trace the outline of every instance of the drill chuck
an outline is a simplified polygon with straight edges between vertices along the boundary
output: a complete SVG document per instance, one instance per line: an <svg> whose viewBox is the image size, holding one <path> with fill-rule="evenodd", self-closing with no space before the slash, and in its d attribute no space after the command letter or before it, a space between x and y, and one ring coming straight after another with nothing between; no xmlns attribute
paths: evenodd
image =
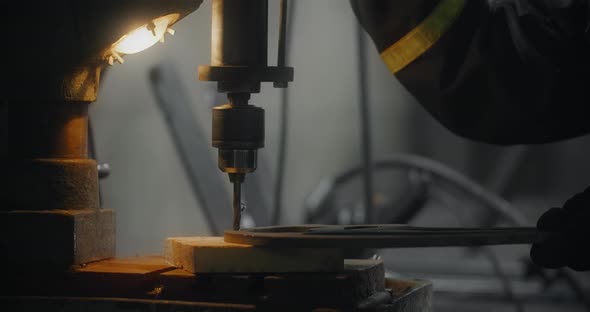
<svg viewBox="0 0 590 312"><path fill-rule="evenodd" d="M264 111L262 108L247 104L226 104L213 108L212 121L212 146L221 149L258 149L264 147L264 127Z"/></svg>
<svg viewBox="0 0 590 312"><path fill-rule="evenodd" d="M218 148L218 165L221 171L227 173L234 187L233 198L233 230L239 230L241 217L241 185L244 181L246 174L255 171L257 167L257 149L264 147L264 109L248 104L250 93L232 93L227 96L231 103L219 106L213 108L212 137L213 147Z"/></svg>
<svg viewBox="0 0 590 312"><path fill-rule="evenodd" d="M213 127L212 136L213 146L219 149L218 154L218 163L219 167L223 172L232 173L250 173L256 170L257 166L257 149L264 147L264 109L255 106L242 103L240 104L235 103L218 106L213 109Z"/></svg>

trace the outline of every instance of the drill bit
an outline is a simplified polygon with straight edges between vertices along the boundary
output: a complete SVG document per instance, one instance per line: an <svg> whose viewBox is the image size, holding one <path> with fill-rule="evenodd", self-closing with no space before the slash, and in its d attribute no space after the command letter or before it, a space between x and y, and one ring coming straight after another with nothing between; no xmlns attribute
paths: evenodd
<svg viewBox="0 0 590 312"><path fill-rule="evenodd" d="M233 182L233 230L240 230L241 214L241 183L242 182L237 179Z"/></svg>

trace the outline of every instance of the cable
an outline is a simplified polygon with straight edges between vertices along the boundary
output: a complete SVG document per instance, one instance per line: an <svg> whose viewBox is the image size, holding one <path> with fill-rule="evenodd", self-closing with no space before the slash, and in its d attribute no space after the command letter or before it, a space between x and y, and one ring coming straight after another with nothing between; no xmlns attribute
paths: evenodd
<svg viewBox="0 0 590 312"><path fill-rule="evenodd" d="M372 142L370 116L370 108L368 98L367 74L367 69L365 48L366 44L364 29L357 23L357 46L358 52L357 57L359 77L358 81L359 93L360 115L361 144L362 148L363 178L365 209L365 219L367 223L371 223L375 221L374 214L374 205L373 201L374 189L373 185L372 150Z"/></svg>
<svg viewBox="0 0 590 312"><path fill-rule="evenodd" d="M271 225L277 225L280 223L282 211L282 193L283 193L287 152L288 134L289 88L282 88L280 94L280 105L281 111L279 119L279 141L277 167L276 182L274 193L274 209L271 221ZM294 16L293 11L294 6L293 1L281 0L281 20L280 24L281 26L279 38L279 47L283 46L284 50L279 49L278 62L284 65L288 62L290 47L291 49L292 28Z"/></svg>
<svg viewBox="0 0 590 312"><path fill-rule="evenodd" d="M472 197L477 199L484 203L487 207L496 211L503 216L514 225L524 225L528 223L526 218L516 210L512 209L511 205L504 199L490 192L472 180L438 162L419 156L404 154L396 154L374 162L373 169L378 170L392 168L403 168L417 170L426 172L431 175L433 179L437 179L448 184ZM321 194L317 194L313 191L308 198L314 198L314 201L306 201L306 203L321 203L340 185L345 183L354 177L362 173L363 168L359 166L349 169L334 177L330 177L319 184L322 185ZM326 213L321 208L308 206L306 211L312 211L316 215L320 215Z"/></svg>

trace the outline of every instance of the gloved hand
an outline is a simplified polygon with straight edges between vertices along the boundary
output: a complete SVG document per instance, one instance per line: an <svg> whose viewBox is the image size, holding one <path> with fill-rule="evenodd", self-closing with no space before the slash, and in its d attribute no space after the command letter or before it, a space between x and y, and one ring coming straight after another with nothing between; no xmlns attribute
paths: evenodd
<svg viewBox="0 0 590 312"><path fill-rule="evenodd" d="M583 192L577 194L567 201L562 208L552 208L543 214L537 223L537 227L540 231L554 233L547 240L533 245L530 254L534 263L545 268L553 268L569 267L577 271L583 271L590 270L590 187Z"/></svg>

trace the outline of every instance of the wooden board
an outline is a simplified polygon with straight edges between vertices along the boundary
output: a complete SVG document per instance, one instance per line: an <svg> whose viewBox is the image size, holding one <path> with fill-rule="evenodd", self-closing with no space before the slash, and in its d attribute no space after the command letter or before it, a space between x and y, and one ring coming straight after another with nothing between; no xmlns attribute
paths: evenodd
<svg viewBox="0 0 590 312"><path fill-rule="evenodd" d="M225 243L222 237L178 237L167 239L166 244L165 258L171 264L192 273L266 273L301 272L337 272L343 270L343 256L341 250L337 248L272 248L256 247L248 245Z"/></svg>
<svg viewBox="0 0 590 312"><path fill-rule="evenodd" d="M151 298L156 295L154 291L157 288L161 274L175 269L175 267L167 263L162 256L145 256L120 259L113 259L92 263L78 268L71 272L68 279L71 283L72 288L68 294L72 296L88 296L90 293L92 296L115 297L142 297Z"/></svg>
<svg viewBox="0 0 590 312"><path fill-rule="evenodd" d="M385 291L385 276L383 262L375 260L350 260L346 259L342 272L291 273L231 274L193 274L181 269L165 272L160 275L161 284L163 290L159 298L170 300L219 302L228 302L244 304L256 304L261 311L310 311L315 307L331 308L342 307L353 307L372 296Z"/></svg>
<svg viewBox="0 0 590 312"><path fill-rule="evenodd" d="M344 268L343 272L336 274L275 274L264 277L265 295L276 304L285 303L292 304L292 299L295 295L299 298L303 298L313 305L328 305L337 302L345 306L351 307L374 294L380 292L385 291L385 272L383 263L379 260L350 260L348 259L344 261Z"/></svg>

